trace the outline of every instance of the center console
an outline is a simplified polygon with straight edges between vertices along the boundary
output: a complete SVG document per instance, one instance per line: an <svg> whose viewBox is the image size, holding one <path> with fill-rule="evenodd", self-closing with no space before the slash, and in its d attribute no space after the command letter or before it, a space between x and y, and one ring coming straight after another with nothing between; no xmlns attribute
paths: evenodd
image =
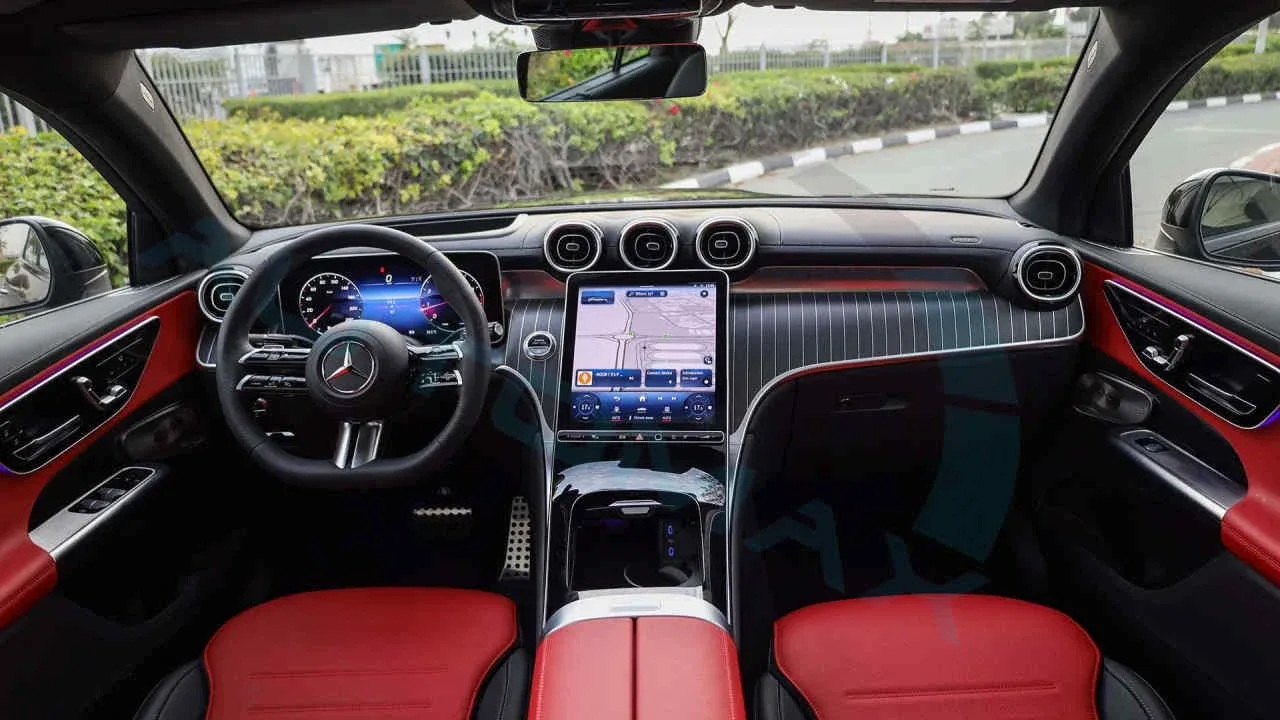
<svg viewBox="0 0 1280 720"><path fill-rule="evenodd" d="M555 475L551 498L547 615L576 600L641 590L694 597L725 612L725 535L722 528L727 472L727 275L717 271L577 273L568 279L555 448Z"/></svg>
<svg viewBox="0 0 1280 720"><path fill-rule="evenodd" d="M724 719L745 717L736 649L727 625L725 512L728 432L727 275L717 271L654 271L623 273L578 273L568 278L554 453L555 472L550 500L544 636L538 650L529 718L533 720L562 720L583 717Z"/></svg>

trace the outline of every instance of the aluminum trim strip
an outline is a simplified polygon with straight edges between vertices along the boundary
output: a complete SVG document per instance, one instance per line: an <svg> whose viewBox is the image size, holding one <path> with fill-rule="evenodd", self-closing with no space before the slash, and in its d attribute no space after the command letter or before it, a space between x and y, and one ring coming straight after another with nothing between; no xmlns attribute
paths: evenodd
<svg viewBox="0 0 1280 720"><path fill-rule="evenodd" d="M141 490L151 484L158 472L153 468L142 466L128 466L117 471L69 504L29 533L30 540L51 555L56 563L78 542L96 526L102 523L140 495ZM71 512L69 508L84 499L122 473L130 470L147 470L149 475L101 511L92 514Z"/></svg>
<svg viewBox="0 0 1280 720"><path fill-rule="evenodd" d="M728 633L728 625L723 614L712 604L704 600L681 593L642 592L638 593L620 593L597 595L577 600L562 607L548 620L543 632L543 637L577 622L611 618L669 617L686 617L707 621Z"/></svg>

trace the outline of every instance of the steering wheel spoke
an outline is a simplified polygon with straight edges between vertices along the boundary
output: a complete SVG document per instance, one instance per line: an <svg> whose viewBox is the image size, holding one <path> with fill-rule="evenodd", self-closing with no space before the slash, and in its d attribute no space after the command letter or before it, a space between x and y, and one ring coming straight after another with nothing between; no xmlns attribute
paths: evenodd
<svg viewBox="0 0 1280 720"><path fill-rule="evenodd" d="M336 467L344 469L354 469L370 463L377 459L383 430L383 420L362 421L344 421L339 429L333 462Z"/></svg>
<svg viewBox="0 0 1280 720"><path fill-rule="evenodd" d="M461 362L463 358L463 350L459 342L435 345L408 345L410 360L410 389L416 392L445 387L458 387L462 385Z"/></svg>

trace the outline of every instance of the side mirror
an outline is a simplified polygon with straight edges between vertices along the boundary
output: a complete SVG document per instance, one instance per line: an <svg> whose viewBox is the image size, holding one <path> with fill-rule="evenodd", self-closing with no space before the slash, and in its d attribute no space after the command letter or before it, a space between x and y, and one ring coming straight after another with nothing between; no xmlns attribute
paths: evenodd
<svg viewBox="0 0 1280 720"><path fill-rule="evenodd" d="M110 274L101 253L82 233L60 221L39 217L20 217L0 220L0 314L12 314L62 305L111 290Z"/></svg>
<svg viewBox="0 0 1280 720"><path fill-rule="evenodd" d="M1175 247L1178 253L1190 257L1229 265L1267 269L1280 269L1280 176L1254 171L1230 169L1205 171L1192 176L1175 188L1166 202L1162 223L1162 232Z"/></svg>
<svg viewBox="0 0 1280 720"><path fill-rule="evenodd" d="M641 45L524 52L518 58L517 71L521 96L532 102L564 102L692 97L705 93L707 78L705 50L696 43Z"/></svg>

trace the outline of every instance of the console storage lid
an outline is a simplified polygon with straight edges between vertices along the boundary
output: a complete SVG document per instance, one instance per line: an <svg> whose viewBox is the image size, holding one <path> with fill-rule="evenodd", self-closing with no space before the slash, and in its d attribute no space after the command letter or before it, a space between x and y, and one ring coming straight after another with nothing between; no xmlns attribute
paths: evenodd
<svg viewBox="0 0 1280 720"><path fill-rule="evenodd" d="M693 598L667 604L667 614L641 609L635 614L593 617L572 603L561 610L570 611L565 622L549 622L548 631L537 652L528 720L664 720L675 717L685 720L745 720L745 713L736 648L714 607ZM710 611L681 612L688 603L703 603ZM624 605L641 607L632 595Z"/></svg>

